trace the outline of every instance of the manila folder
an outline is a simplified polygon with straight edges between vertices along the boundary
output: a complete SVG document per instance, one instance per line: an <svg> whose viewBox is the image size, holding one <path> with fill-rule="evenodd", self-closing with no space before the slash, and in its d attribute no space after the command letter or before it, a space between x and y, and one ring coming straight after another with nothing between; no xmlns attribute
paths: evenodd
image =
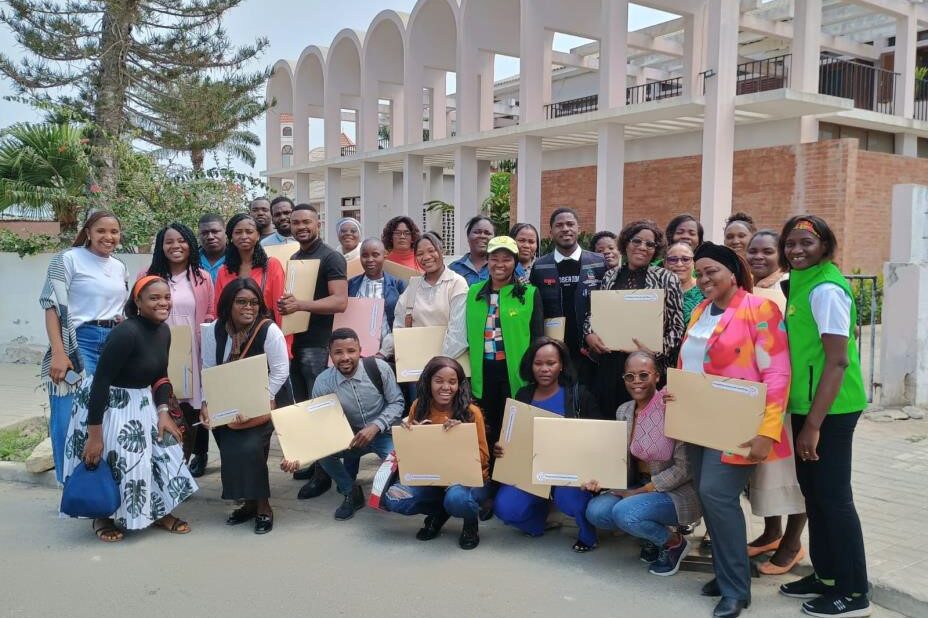
<svg viewBox="0 0 928 618"><path fill-rule="evenodd" d="M392 432L399 466L399 482L409 486L448 486L459 484L468 487L480 487L484 485L481 460L478 443L476 423L462 423L446 431L442 425L414 425L408 430L399 426Z"/></svg>
<svg viewBox="0 0 928 618"><path fill-rule="evenodd" d="M555 418L534 418L533 475L535 483L544 485L580 487L584 482L595 480L603 487L614 489L626 489L628 479L628 446L627 423L623 421Z"/></svg>
<svg viewBox="0 0 928 618"><path fill-rule="evenodd" d="M632 339L637 339L642 345L656 352L663 351L663 338L664 290L649 289L639 290L599 290L591 292L591 324L593 331L601 337L606 346L613 350L634 350L638 348Z"/></svg>
<svg viewBox="0 0 928 618"><path fill-rule="evenodd" d="M314 300L316 286L320 262L317 258L312 260L291 260L287 263L285 293L292 294L297 300L308 301ZM281 329L285 335L304 332L309 328L310 312L298 311L291 314L282 316Z"/></svg>
<svg viewBox="0 0 928 618"><path fill-rule="evenodd" d="M168 378L171 383L175 397L180 400L189 399L192 395L192 374L194 370L192 360L192 329L187 325L170 326L171 339L168 364Z"/></svg>
<svg viewBox="0 0 928 618"><path fill-rule="evenodd" d="M507 398L500 437L500 442L504 449L504 456L496 459L492 476L493 480L517 487L522 490L545 499L550 496L551 486L534 484L532 473L534 430L534 421L535 417L550 418L562 418L558 415L512 399Z"/></svg>
<svg viewBox="0 0 928 618"><path fill-rule="evenodd" d="M285 459L306 465L319 459L347 449L352 441L354 434L345 416L337 396L332 394L273 410L271 414L277 436Z"/></svg>
<svg viewBox="0 0 928 618"><path fill-rule="evenodd" d="M447 330L447 326L432 326L428 327L395 328L393 332L396 361L396 373L398 382L414 382L418 380L424 368L431 359L441 355L441 350ZM464 351L456 360L462 365L466 376L470 376L471 372L468 351Z"/></svg>
<svg viewBox="0 0 928 618"><path fill-rule="evenodd" d="M211 426L215 427L234 422L236 416L240 415L246 419L262 416L270 413L270 394L267 358L264 353L250 357L204 369L201 374L204 399L207 402Z"/></svg>
<svg viewBox="0 0 928 618"><path fill-rule="evenodd" d="M345 312L335 314L332 327L332 331L342 328L350 328L358 335L362 356L372 356L380 352L382 324L385 318L384 311L384 299L370 298L350 297Z"/></svg>

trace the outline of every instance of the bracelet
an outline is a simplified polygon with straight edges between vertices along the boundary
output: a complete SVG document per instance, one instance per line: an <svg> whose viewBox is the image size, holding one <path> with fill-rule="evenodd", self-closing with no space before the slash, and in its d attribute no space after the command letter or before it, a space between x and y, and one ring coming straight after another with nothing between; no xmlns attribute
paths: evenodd
<svg viewBox="0 0 928 618"><path fill-rule="evenodd" d="M170 409L168 405L164 404L162 404L157 407L157 411L159 414L169 412Z"/></svg>

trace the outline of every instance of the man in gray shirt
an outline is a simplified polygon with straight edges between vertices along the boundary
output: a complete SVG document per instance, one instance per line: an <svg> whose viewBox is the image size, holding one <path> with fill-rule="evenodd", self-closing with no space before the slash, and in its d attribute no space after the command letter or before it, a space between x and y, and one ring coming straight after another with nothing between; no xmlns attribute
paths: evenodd
<svg viewBox="0 0 928 618"><path fill-rule="evenodd" d="M367 453L376 453L383 461L393 449L391 427L400 421L404 408L404 399L391 368L385 361L371 357L361 361L361 348L357 334L351 329L344 328L333 331L329 339L329 354L334 366L326 369L316 378L312 391L312 399L335 393L355 436L347 450L322 459L317 462L335 482L339 493L345 498L334 514L336 520L350 519L357 509L364 507L364 495L360 486L356 484L360 458Z"/></svg>

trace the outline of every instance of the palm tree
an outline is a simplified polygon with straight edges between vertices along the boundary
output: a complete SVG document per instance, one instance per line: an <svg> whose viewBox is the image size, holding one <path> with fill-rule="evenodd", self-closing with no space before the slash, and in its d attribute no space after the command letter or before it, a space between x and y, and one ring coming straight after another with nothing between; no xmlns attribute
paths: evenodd
<svg viewBox="0 0 928 618"><path fill-rule="evenodd" d="M87 202L87 187L94 188L86 128L67 124L40 124L20 123L11 126L0 133L0 212L14 206L37 213L50 208L59 222L64 235L76 230L79 209Z"/></svg>

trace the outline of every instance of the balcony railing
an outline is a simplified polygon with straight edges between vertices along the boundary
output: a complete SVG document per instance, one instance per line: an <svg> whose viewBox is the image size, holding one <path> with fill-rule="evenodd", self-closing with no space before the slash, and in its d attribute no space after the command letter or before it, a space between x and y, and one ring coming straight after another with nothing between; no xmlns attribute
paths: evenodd
<svg viewBox="0 0 928 618"><path fill-rule="evenodd" d="M391 147L391 141L389 137L380 137L378 140L378 149L382 150L387 149Z"/></svg>
<svg viewBox="0 0 928 618"><path fill-rule="evenodd" d="M626 88L626 104L630 105L637 104L680 96L683 90L683 83L681 77L676 77L659 81L644 84L632 87Z"/></svg>
<svg viewBox="0 0 928 618"><path fill-rule="evenodd" d="M357 153L358 149L357 145L353 144L351 145L342 146L340 150L341 156L348 156L353 155Z"/></svg>
<svg viewBox="0 0 928 618"><path fill-rule="evenodd" d="M887 114L893 114L895 91L898 74L887 70L850 61L833 58L823 58L820 65L819 80L819 93L852 99L856 108Z"/></svg>
<svg viewBox="0 0 928 618"><path fill-rule="evenodd" d="M789 87L791 63L791 53L779 56L742 63L737 66L737 74L736 93L739 95L766 91Z"/></svg>
<svg viewBox="0 0 928 618"><path fill-rule="evenodd" d="M918 120L928 121L928 80L915 79L915 91L914 112L913 117Z"/></svg>
<svg viewBox="0 0 928 618"><path fill-rule="evenodd" d="M583 97L545 105L545 115L547 119L551 119L594 111L598 110L598 95L592 95Z"/></svg>

